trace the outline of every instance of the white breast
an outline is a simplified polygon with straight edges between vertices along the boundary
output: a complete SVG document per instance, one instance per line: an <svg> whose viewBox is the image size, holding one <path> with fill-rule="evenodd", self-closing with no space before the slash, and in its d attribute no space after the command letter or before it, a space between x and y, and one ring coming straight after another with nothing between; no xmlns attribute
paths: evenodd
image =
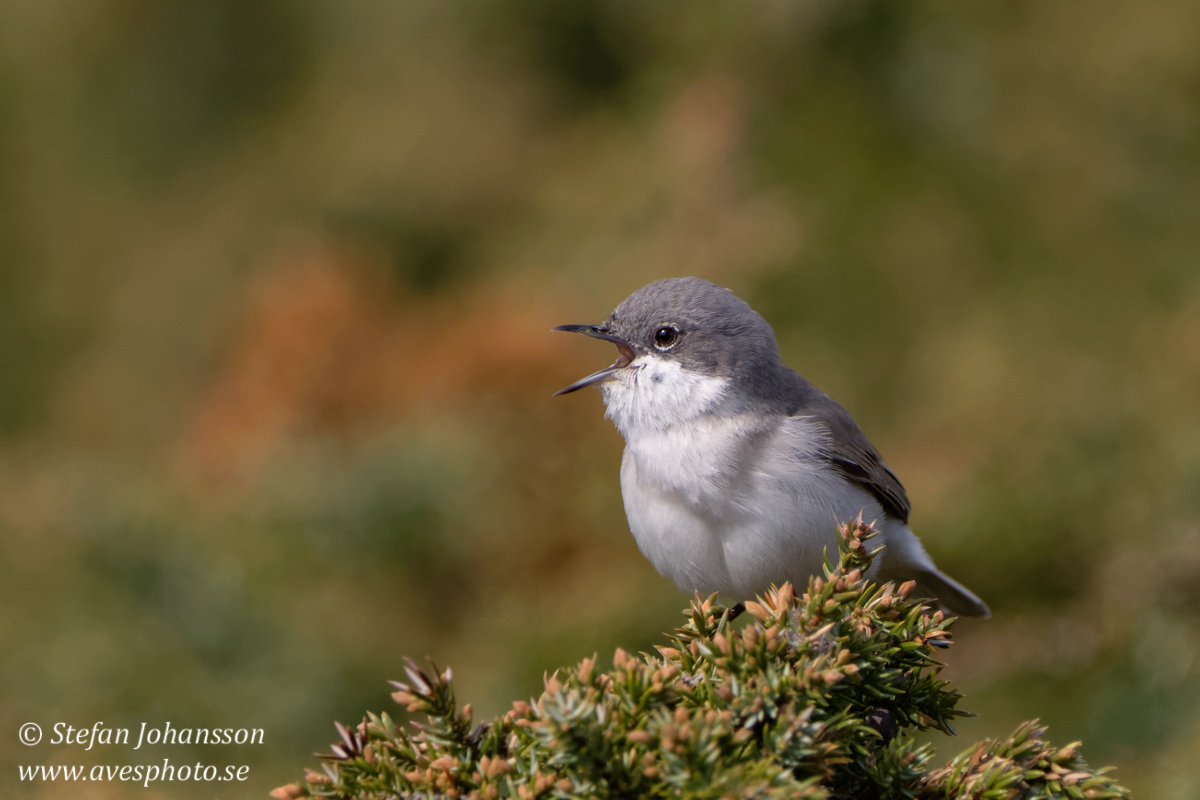
<svg viewBox="0 0 1200 800"><path fill-rule="evenodd" d="M729 401L727 380L689 372L662 358L643 356L640 368L602 386L608 413L628 443L622 460L621 485L629 525L641 550L660 573L670 576L684 591L722 591L743 600L787 579L803 585L809 575L820 571L824 549L836 558L835 524L863 512L867 520L882 519L882 509L872 497L841 478L816 454L826 431L808 419L779 417L775 424L736 409Z"/></svg>

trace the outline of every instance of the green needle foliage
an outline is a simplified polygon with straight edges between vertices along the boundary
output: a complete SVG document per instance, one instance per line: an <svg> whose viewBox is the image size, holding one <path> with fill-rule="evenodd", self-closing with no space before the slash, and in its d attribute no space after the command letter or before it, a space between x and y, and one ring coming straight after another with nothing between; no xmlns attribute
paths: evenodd
<svg viewBox="0 0 1200 800"><path fill-rule="evenodd" d="M930 745L916 743L912 731L933 728L950 733L960 696L939 675L935 650L949 646L950 620L909 597L913 585L876 584L864 578L875 552L866 545L876 533L860 520L840 528L839 563L811 581L799 597L788 583L743 607L725 608L712 597L694 599L686 622L655 655L615 652L611 669L601 670L592 657L546 678L544 694L532 702L517 701L502 718L473 726L470 706L457 707L449 673L407 662L407 682L396 684L395 700L428 720L401 727L386 714L371 714L353 730L338 724L339 735L320 771L308 769L304 782L275 789L274 798L324 797L381 800L388 798L856 798L1128 798L1127 791L1081 760L1078 742L1059 749L1041 740L1044 728L1025 722L1008 739L982 741L942 767L933 767Z"/></svg>

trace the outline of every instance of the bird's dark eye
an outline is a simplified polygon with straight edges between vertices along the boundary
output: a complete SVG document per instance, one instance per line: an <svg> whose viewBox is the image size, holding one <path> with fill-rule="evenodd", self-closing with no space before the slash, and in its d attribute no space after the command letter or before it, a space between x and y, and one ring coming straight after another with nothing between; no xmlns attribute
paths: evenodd
<svg viewBox="0 0 1200 800"><path fill-rule="evenodd" d="M679 332L676 328L669 326L662 326L654 333L654 341L655 347L661 350L669 349L678 340Z"/></svg>

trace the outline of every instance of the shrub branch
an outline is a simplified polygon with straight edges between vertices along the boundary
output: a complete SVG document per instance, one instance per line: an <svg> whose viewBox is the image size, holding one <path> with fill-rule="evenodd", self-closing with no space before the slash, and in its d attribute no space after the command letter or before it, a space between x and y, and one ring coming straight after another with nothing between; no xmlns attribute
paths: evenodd
<svg viewBox="0 0 1200 800"><path fill-rule="evenodd" d="M398 725L387 713L371 714L351 730L337 723L339 739L302 781L273 790L276 800L309 797L378 800L405 798L768 798L980 798L1129 798L1127 791L1081 759L1078 742L1058 749L1043 741L1044 727L1024 722L1008 739L983 741L939 768L931 766L932 748L917 743L912 732L930 728L952 734L961 695L941 679L937 652L949 645L952 619L912 598L913 583L879 585L864 578L877 551L869 546L876 532L860 519L839 529L839 561L811 580L801 595L788 583L738 607L726 608L714 597L694 597L684 622L654 654L615 652L610 669L602 670L593 657L546 677L540 698L516 702L502 718L472 726L471 706L457 707L450 671L405 660L405 681L394 683L393 699L426 722Z"/></svg>

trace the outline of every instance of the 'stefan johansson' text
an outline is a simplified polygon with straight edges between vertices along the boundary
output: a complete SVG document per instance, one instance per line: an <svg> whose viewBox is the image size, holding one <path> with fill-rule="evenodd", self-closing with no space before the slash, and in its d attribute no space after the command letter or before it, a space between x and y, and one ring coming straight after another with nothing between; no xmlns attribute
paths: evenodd
<svg viewBox="0 0 1200 800"><path fill-rule="evenodd" d="M264 728L193 728L173 727L169 721L158 727L143 721L136 733L134 751L145 745L177 745L264 744ZM79 728L60 722L55 724L50 740L50 744L68 744L85 745L89 751L97 744L131 744L131 729L106 726L102 721L98 721L90 728Z"/></svg>

